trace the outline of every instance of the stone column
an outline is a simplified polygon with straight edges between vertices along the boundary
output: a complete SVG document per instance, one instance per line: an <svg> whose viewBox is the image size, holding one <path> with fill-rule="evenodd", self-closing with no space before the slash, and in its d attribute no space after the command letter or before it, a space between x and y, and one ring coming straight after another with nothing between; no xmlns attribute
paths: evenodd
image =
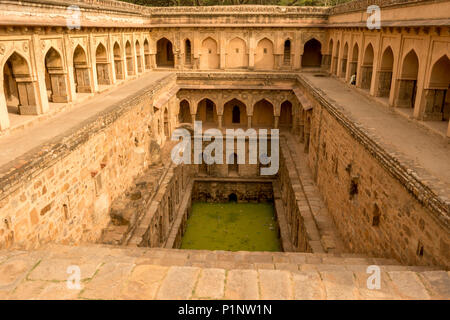
<svg viewBox="0 0 450 320"><path fill-rule="evenodd" d="M218 128L221 129L222 129L222 114L218 114L217 116L218 120Z"/></svg>
<svg viewBox="0 0 450 320"><path fill-rule="evenodd" d="M196 122L196 113L192 113L191 116L192 122L193 127L194 125L195 120Z"/></svg>
<svg viewBox="0 0 450 320"><path fill-rule="evenodd" d="M248 115L248 123L247 128L251 128L252 126L252 115Z"/></svg>
<svg viewBox="0 0 450 320"><path fill-rule="evenodd" d="M278 129L279 125L279 116L274 116L274 128L277 129Z"/></svg>
<svg viewBox="0 0 450 320"><path fill-rule="evenodd" d="M64 47L66 60L67 76L67 83L68 101L70 102L75 100L76 98L76 88L74 74L73 57L73 53L71 48L71 44L69 36L66 32L63 37L64 43Z"/></svg>
<svg viewBox="0 0 450 320"><path fill-rule="evenodd" d="M253 70L254 69L255 55L255 41L253 33L250 34L249 45L249 59L248 68L249 70Z"/></svg>
<svg viewBox="0 0 450 320"><path fill-rule="evenodd" d="M45 58L40 47L40 38L38 34L33 34L31 44L28 49L30 52L33 50L36 67L34 71L31 64L29 67L31 72L30 77L26 77L22 79L16 78L19 93L22 97L21 101L27 101L26 106L20 106L19 109L23 109L25 113L20 114L31 114L35 115L37 114L49 112L49 107L47 95L47 90L45 82ZM27 96L27 98L23 100L23 96Z"/></svg>
<svg viewBox="0 0 450 320"><path fill-rule="evenodd" d="M88 45L87 49L88 51L87 55L89 56L88 59L89 59L88 64L90 63L90 67L89 69L91 77L91 84L92 92L97 92L98 90L97 72L96 67L96 55L95 57L96 49L93 34L89 34L88 39Z"/></svg>
<svg viewBox="0 0 450 320"><path fill-rule="evenodd" d="M222 32L221 31L219 38L219 43L220 47L219 50L220 54L219 58L220 64L219 68L223 70L226 68L226 40Z"/></svg>
<svg viewBox="0 0 450 320"><path fill-rule="evenodd" d="M110 72L110 81L112 84L116 83L117 79L115 69L114 50L114 43L112 37L110 33L108 33L108 44L109 50L108 54L109 58L108 59L110 62L109 68Z"/></svg>

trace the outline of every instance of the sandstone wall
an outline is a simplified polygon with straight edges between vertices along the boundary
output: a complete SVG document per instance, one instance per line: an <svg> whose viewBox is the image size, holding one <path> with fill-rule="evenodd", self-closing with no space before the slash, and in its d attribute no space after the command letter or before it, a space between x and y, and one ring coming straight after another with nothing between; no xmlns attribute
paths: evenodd
<svg viewBox="0 0 450 320"><path fill-rule="evenodd" d="M163 132L152 133L150 128L155 128L157 119L161 119L163 110L175 104L169 100L155 113L152 106L152 101L175 84L175 76L170 75L157 84L125 99L113 107L90 119L78 128L74 128L45 145L16 160L2 174L0 180L0 247L36 247L47 242L74 244L86 241L96 241L109 220L108 210L112 201L129 187L135 175L139 174L149 162L149 146L151 138L158 139L163 143ZM170 114L175 111L169 110Z"/></svg>
<svg viewBox="0 0 450 320"><path fill-rule="evenodd" d="M392 154L382 148L360 127L352 123L329 102L322 99L320 91L313 92L305 89L304 93L313 101L310 136L309 155L309 163L315 179L342 238L353 252L366 253L381 257L393 257L406 264L450 266L449 234L448 207L416 176Z"/></svg>

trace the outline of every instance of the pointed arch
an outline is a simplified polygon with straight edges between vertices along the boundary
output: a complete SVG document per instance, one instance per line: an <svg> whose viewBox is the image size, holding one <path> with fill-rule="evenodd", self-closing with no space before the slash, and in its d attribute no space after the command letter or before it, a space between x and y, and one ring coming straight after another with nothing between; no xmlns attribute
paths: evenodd
<svg viewBox="0 0 450 320"><path fill-rule="evenodd" d="M202 42L201 48L200 65L200 69L218 69L220 64L219 58L217 41L211 37L206 37Z"/></svg>
<svg viewBox="0 0 450 320"><path fill-rule="evenodd" d="M183 99L180 103L178 117L179 122L182 123L192 123L192 119L189 102L185 99Z"/></svg>
<svg viewBox="0 0 450 320"><path fill-rule="evenodd" d="M97 80L99 85L107 85L111 84L109 69L108 57L106 47L101 43L99 43L96 50L96 62Z"/></svg>
<svg viewBox="0 0 450 320"><path fill-rule="evenodd" d="M361 83L360 87L363 89L370 89L372 80L373 69L374 51L373 47L371 43L369 43L366 47L366 48L364 52L363 59L361 67Z"/></svg>
<svg viewBox="0 0 450 320"><path fill-rule="evenodd" d="M121 48L118 42L116 41L113 46L114 63L114 67L116 78L117 79L122 80L125 78L124 73L123 61L122 52Z"/></svg>
<svg viewBox="0 0 450 320"><path fill-rule="evenodd" d="M267 38L262 38L258 43L256 49L255 58L255 62L254 66L256 70L273 70L274 68L274 49L273 42Z"/></svg>
<svg viewBox="0 0 450 320"><path fill-rule="evenodd" d="M217 123L217 115L216 104L211 100L207 98L205 98L198 102L197 108L196 119L208 124L215 123Z"/></svg>
<svg viewBox="0 0 450 320"><path fill-rule="evenodd" d="M157 41L156 48L157 46L156 60L157 66L160 67L173 67L175 66L173 50L173 45L171 41L164 37Z"/></svg>
<svg viewBox="0 0 450 320"><path fill-rule="evenodd" d="M247 124L247 108L245 104L241 101L235 98L230 100L224 104L223 120L224 126L234 126L245 127Z"/></svg>
<svg viewBox="0 0 450 320"><path fill-rule="evenodd" d="M254 105L253 111L252 126L259 127L273 127L274 125L274 108L273 104L266 99L262 99L257 102Z"/></svg>
<svg viewBox="0 0 450 320"><path fill-rule="evenodd" d="M36 92L35 84L31 80L30 68L27 60L20 54L15 51L10 54L10 55L3 66L3 87L6 103L7 112L19 114L38 114L38 106L37 108L38 101L35 94Z"/></svg>
<svg viewBox="0 0 450 320"><path fill-rule="evenodd" d="M93 92L91 85L91 81L88 63L87 62L87 56L85 50L78 44L74 51L73 59L74 71L74 76L76 88L76 92L81 93L89 93Z"/></svg>
<svg viewBox="0 0 450 320"><path fill-rule="evenodd" d="M396 99L394 105L398 107L414 108L416 96L417 85L417 81L419 66L419 59L417 54L413 48L405 55L402 61L401 71L400 76L398 80L398 90Z"/></svg>
<svg viewBox="0 0 450 320"><path fill-rule="evenodd" d="M185 64L187 65L191 65L192 63L192 47L190 39L186 38L188 39L185 39L185 44L184 49L185 47Z"/></svg>
<svg viewBox="0 0 450 320"><path fill-rule="evenodd" d="M282 128L292 128L292 104L289 100L285 100L281 105L280 115L279 122L279 126Z"/></svg>
<svg viewBox="0 0 450 320"><path fill-rule="evenodd" d="M348 56L349 47L348 42L345 42L341 62L340 77L345 77L346 75L347 68Z"/></svg>
<svg viewBox="0 0 450 320"><path fill-rule="evenodd" d="M394 55L391 46L388 46L384 51L381 58L380 68L378 72L378 81L377 96L384 97L389 97L391 88L393 71Z"/></svg>
<svg viewBox="0 0 450 320"><path fill-rule="evenodd" d="M66 81L66 74L63 65L63 61L60 53L54 48L50 47L46 54L44 58L45 76L45 81L47 92L47 97L50 102L56 102L63 103L68 101L68 97Z"/></svg>
<svg viewBox="0 0 450 320"><path fill-rule="evenodd" d="M304 46L302 58L302 68L305 68L312 67L316 68L321 66L322 57L321 48L321 44L317 39L313 38L305 42Z"/></svg>
<svg viewBox="0 0 450 320"><path fill-rule="evenodd" d="M283 59L283 64L286 65L290 65L291 63L291 50L292 44L291 46L291 41L290 39L286 39L284 42Z"/></svg>
<svg viewBox="0 0 450 320"><path fill-rule="evenodd" d="M238 37L236 37L229 41L227 48L226 59L226 68L232 69L235 68L248 68L248 61L247 46L245 41Z"/></svg>
<svg viewBox="0 0 450 320"><path fill-rule="evenodd" d="M425 119L436 120L449 121L450 117L450 99L449 95L450 79L450 60L448 55L443 55L438 59L436 60L431 69L430 78L427 84L425 92Z"/></svg>
<svg viewBox="0 0 450 320"><path fill-rule="evenodd" d="M130 41L127 40L126 43L125 47L126 59L126 66L127 74L128 76L133 75L135 74L135 70L134 66L132 48Z"/></svg>

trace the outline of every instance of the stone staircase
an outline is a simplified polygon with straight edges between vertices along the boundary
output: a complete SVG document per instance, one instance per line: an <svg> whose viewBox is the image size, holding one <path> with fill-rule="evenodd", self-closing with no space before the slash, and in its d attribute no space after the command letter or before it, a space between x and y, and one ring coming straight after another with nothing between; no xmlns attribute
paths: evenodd
<svg viewBox="0 0 450 320"><path fill-rule="evenodd" d="M102 245L70 246L50 245L35 251L0 251L0 298L5 299L450 299L450 281L449 272L430 267L400 265L395 260L372 258L351 254L260 252L236 252L126 247ZM381 289L368 289L367 284L367 268L370 264L380 266ZM80 288L68 289L67 284L69 266L80 267Z"/></svg>

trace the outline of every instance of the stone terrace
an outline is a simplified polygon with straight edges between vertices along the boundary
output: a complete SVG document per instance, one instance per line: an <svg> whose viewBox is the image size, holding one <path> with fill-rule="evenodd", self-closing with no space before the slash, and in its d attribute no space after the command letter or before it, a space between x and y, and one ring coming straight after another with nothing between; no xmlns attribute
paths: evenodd
<svg viewBox="0 0 450 320"><path fill-rule="evenodd" d="M7 299L211 299L450 299L450 280L448 272L436 270L430 267L402 266L393 260L370 258L347 254L276 253L264 252L236 252L138 248L122 248L96 245L81 247L72 247L52 245L37 251L0 251L0 298ZM367 265L380 264L381 272L381 290L367 290ZM67 288L67 268L73 265L79 266L81 271L81 286L79 290Z"/></svg>

